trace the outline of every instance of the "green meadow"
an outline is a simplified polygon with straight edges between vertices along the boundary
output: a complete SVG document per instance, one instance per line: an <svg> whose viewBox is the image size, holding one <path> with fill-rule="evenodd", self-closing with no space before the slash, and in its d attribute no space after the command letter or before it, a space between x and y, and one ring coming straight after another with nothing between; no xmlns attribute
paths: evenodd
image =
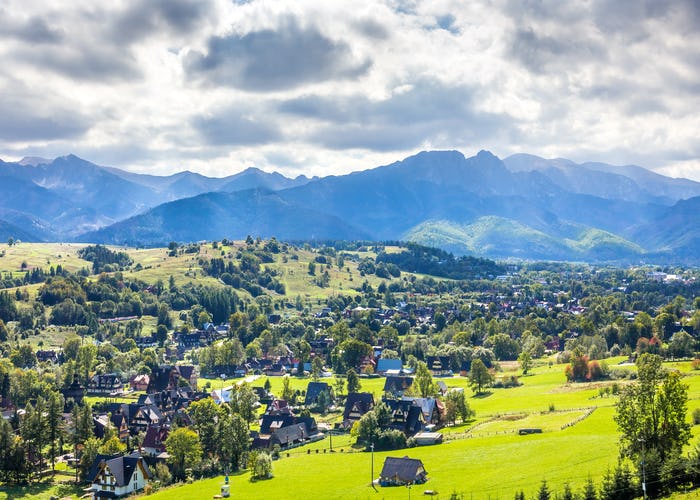
<svg viewBox="0 0 700 500"><path fill-rule="evenodd" d="M580 490L589 476L598 483L608 468L616 465L618 457L618 434L614 420L616 396L601 393L601 389L614 384L625 385L626 381L574 384L566 383L563 365L544 362L533 370L531 375L520 377L521 386L507 389L493 389L484 396L474 397L465 377L442 378L447 386L465 388L470 406L477 412L473 421L443 430L446 439L443 444L374 454L374 477L378 478L385 456L406 456L422 459L429 476L427 484L413 486L410 492L404 487L371 487L372 454L351 447L353 440L347 435L333 435L333 454L329 449L329 439L280 453L282 457L274 462L272 479L253 482L247 472L231 475L231 498L257 499L280 498L396 499L423 494L426 489L439 493L433 498L448 498L454 492L466 499L510 499L521 489L531 498L545 478L553 491L560 491L567 481L575 491ZM218 493L223 476L163 489L148 497L153 499L188 498L209 498ZM691 370L689 362L666 363L667 368L680 369L689 388L688 419L694 408L700 407L700 378ZM384 378L361 379L362 389L380 397ZM634 366L617 366L623 358L614 358L607 361L612 370L634 370ZM304 390L310 379L291 377L292 388ZM518 430L527 427L541 427L542 434L519 435ZM282 377L271 377L272 392L280 393L282 385ZM211 380L213 389L220 387L222 380ZM253 385L262 385L266 377L260 377ZM340 419L339 412L330 418ZM506 371L504 375L519 373Z"/></svg>

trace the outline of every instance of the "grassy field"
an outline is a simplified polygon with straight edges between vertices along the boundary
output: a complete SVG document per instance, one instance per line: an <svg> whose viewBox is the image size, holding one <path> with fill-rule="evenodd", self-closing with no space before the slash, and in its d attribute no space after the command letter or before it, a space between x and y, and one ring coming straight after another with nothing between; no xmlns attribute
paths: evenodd
<svg viewBox="0 0 700 500"><path fill-rule="evenodd" d="M469 404L478 414L473 422L444 430L446 441L441 445L374 454L374 477L378 477L385 456L407 456L422 460L429 474L429 481L424 485L413 487L412 495L422 495L424 490L438 491L440 498L448 498L454 491L468 499L511 498L520 488L531 498L544 478L553 490L561 490L566 482L579 491L589 476L598 483L608 467L615 467L618 454L618 434L613 419L616 396L600 396L600 388L615 382L574 384L566 384L563 365L543 363L533 370L533 374L521 378L523 386L507 389L493 389L487 396L474 397L468 388ZM247 472L231 477L233 498L293 498L304 496L309 498L378 499L408 498L407 488L378 488L376 493L370 486L371 454L353 449L351 437L335 435L333 439L334 454L330 452L328 439L282 453L282 458L274 462L274 479L252 482ZM161 490L148 498L208 498L217 493L223 478L219 477ZM700 405L700 378L691 370L689 361L665 364L682 372L689 387L689 414ZM384 379L362 379L363 389L380 396ZM441 379L450 387L467 387L467 380L463 376ZM517 430L524 427L540 427L544 433L520 436ZM304 390L309 380L291 377L292 388ZM273 392L281 390L282 377L270 377ZM608 360L613 369L635 369L615 366L622 358ZM260 377L253 385L263 384L266 377ZM218 388L222 381L212 380L213 388Z"/></svg>
<svg viewBox="0 0 700 500"><path fill-rule="evenodd" d="M347 258L342 269L335 265L316 265L315 276L310 275L308 265L318 254L310 250L300 248L291 250L286 254L274 254L275 262L263 265L276 271L279 279L285 286L287 295L281 296L271 293L272 297L294 302L299 295L304 305L314 310L318 310L325 305L325 299L336 294L353 295L359 293L353 288L359 288L365 280L375 288L382 282L388 281L374 276L361 276L357 268L357 263ZM109 247L116 251L125 251L133 260L132 268L124 272L125 277L137 279L153 285L160 280L167 284L171 276L179 287L187 283L217 286L222 286L218 280L203 274L199 262L201 258L223 257L235 254L245 243L237 242L232 246L219 245L215 249L211 243L200 245L198 253L179 253L171 257L167 248L137 249L133 248ZM90 262L80 259L76 253L86 244L46 243L22 243L11 246L0 242L0 274L18 276L26 270L40 268L48 272L51 266L59 265L72 272L93 267ZM326 287L317 286L315 280L321 273L321 267L329 273L329 281ZM34 298L41 284L20 287ZM359 258L376 256L371 252L349 252ZM243 290L236 290L243 299L250 299L249 294ZM387 251L399 251L390 247Z"/></svg>

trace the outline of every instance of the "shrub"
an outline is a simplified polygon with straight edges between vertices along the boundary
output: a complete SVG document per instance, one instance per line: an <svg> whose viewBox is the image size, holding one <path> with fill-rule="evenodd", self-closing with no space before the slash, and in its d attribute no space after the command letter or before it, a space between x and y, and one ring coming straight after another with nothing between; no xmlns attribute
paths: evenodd
<svg viewBox="0 0 700 500"><path fill-rule="evenodd" d="M269 454L262 452L252 452L249 457L249 468L252 470L251 479L268 479L272 477L272 460Z"/></svg>
<svg viewBox="0 0 700 500"><path fill-rule="evenodd" d="M691 366L693 370L700 370L700 359L697 359L697 358L692 361Z"/></svg>
<svg viewBox="0 0 700 500"><path fill-rule="evenodd" d="M692 416L693 424L695 425L699 425L700 423L700 408L697 408L693 411Z"/></svg>

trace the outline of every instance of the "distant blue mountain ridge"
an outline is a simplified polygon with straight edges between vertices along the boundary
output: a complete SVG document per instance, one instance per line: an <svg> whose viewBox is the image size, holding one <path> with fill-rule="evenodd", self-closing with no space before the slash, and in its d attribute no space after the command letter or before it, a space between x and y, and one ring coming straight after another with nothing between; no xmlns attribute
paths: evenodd
<svg viewBox="0 0 700 500"><path fill-rule="evenodd" d="M244 238L249 235L292 240L406 240L441 248L459 255L466 254L501 259L527 259L700 264L700 182L663 176L637 166L614 166L601 163L578 164L565 159L549 160L521 153L502 160L486 150L468 158L458 151L425 151L388 165L344 175L310 179L303 176L294 179L252 168L226 178L213 178L190 172L164 176L144 175L96 165L72 155L49 160L34 157L15 163L0 162L0 238L16 237L28 241L74 241L151 246L190 241Z"/></svg>

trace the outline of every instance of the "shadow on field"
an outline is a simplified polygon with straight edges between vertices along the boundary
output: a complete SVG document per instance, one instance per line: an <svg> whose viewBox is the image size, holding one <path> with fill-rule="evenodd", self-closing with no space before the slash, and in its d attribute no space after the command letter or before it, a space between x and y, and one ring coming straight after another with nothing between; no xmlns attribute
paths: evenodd
<svg viewBox="0 0 700 500"><path fill-rule="evenodd" d="M484 392L475 394L471 397L478 399L483 399L491 396L494 393L491 391L486 391Z"/></svg>

